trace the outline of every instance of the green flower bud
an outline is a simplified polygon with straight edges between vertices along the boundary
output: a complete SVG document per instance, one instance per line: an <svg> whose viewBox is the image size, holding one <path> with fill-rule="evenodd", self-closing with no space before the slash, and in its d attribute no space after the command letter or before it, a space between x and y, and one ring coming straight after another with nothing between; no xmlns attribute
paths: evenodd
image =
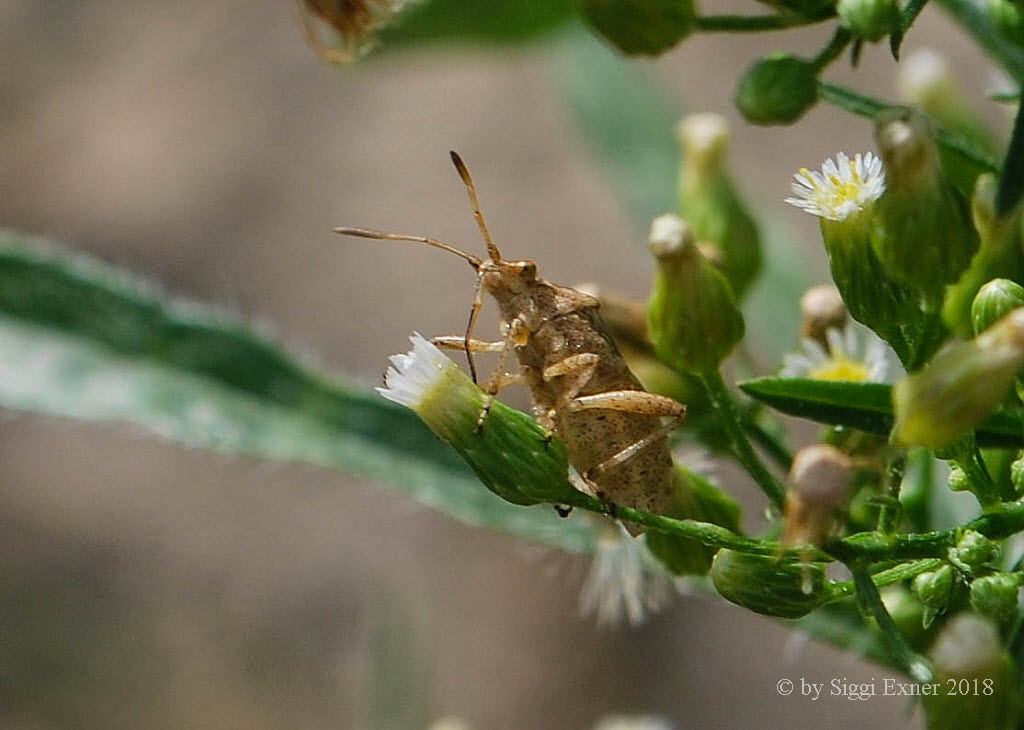
<svg viewBox="0 0 1024 730"><path fill-rule="evenodd" d="M1016 45L1024 46L1024 9L1016 3L1005 0L988 0L988 13L992 22L1005 37Z"/></svg>
<svg viewBox="0 0 1024 730"><path fill-rule="evenodd" d="M880 592L882 600L886 608L900 632L915 651L921 650L927 646L930 641L932 634L924 624L925 609L910 590L901 585L884 587Z"/></svg>
<svg viewBox="0 0 1024 730"><path fill-rule="evenodd" d="M994 410L1002 401L1024 363L1024 309L1016 309L972 341L955 343L940 351L925 368L907 376L893 388L895 419L894 436L902 445L919 445L937 449L948 446L971 430Z"/></svg>
<svg viewBox="0 0 1024 730"><path fill-rule="evenodd" d="M874 42L889 34L896 28L899 18L899 11L896 0L838 0L836 8L842 26L848 30L855 38Z"/></svg>
<svg viewBox="0 0 1024 730"><path fill-rule="evenodd" d="M979 245L966 202L961 194L946 178L940 166L933 134L926 119L917 112L896 109L880 115L876 124L876 135L886 170L886 191L874 206L874 229L872 233L872 245L879 259L897 280L919 289L933 310L941 305L946 285L955 282L968 267Z"/></svg>
<svg viewBox="0 0 1024 730"><path fill-rule="evenodd" d="M912 591L922 605L940 612L946 609L952 596L955 580L954 570L948 565L944 565L935 571L920 574L913 579L912 586Z"/></svg>
<svg viewBox="0 0 1024 730"><path fill-rule="evenodd" d="M960 467L953 467L950 471L948 479L948 485L951 490L957 492L966 491L970 491L971 487L970 481L965 472Z"/></svg>
<svg viewBox="0 0 1024 730"><path fill-rule="evenodd" d="M817 68L808 60L780 52L761 58L749 67L740 81L734 99L737 107L747 121L760 125L783 125L793 123L818 102Z"/></svg>
<svg viewBox="0 0 1024 730"><path fill-rule="evenodd" d="M715 370L743 337L744 324L729 283L702 255L696 245L692 232L682 219L672 214L666 214L654 220L651 227L650 248L658 262L648 306L649 332L657 354L662 361L681 372L707 373Z"/></svg>
<svg viewBox="0 0 1024 730"><path fill-rule="evenodd" d="M995 202L998 184L995 176L989 173L978 176L972 200L972 212L975 226L980 236L980 247L970 266L957 283L948 288L943 306L943 319L952 330L962 337L967 338L978 332L971 324L972 305L978 292L985 283L998 278L1017 280L1024 272L1024 252L1022 252L1020 230L1018 225L1019 213L1000 218L995 213ZM999 318L992 315L988 320L990 324Z"/></svg>
<svg viewBox="0 0 1024 730"><path fill-rule="evenodd" d="M1024 458L1019 457L1011 464L1011 479L1015 492L1018 497L1024 494Z"/></svg>
<svg viewBox="0 0 1024 730"><path fill-rule="evenodd" d="M681 466L677 466L673 475L673 497L667 515L679 519L690 519L715 524L736 532L740 531L741 508L735 500L705 479ZM716 550L694 540L650 529L646 533L647 547L670 572L677 575L707 575Z"/></svg>
<svg viewBox="0 0 1024 730"><path fill-rule="evenodd" d="M973 330L976 335L986 330L1013 310L1024 306L1024 288L1015 282L1005 279L993 279L983 286L979 291L972 304L971 313Z"/></svg>
<svg viewBox="0 0 1024 730"><path fill-rule="evenodd" d="M410 353L391 356L392 365L385 376L386 387L377 389L384 397L412 409L441 440L452 446L474 471L488 489L507 501L521 505L559 502L577 493L568 480L568 461L565 447L559 440L551 438L533 418L494 400L481 430L477 427L488 398L456 364L422 336L417 334L410 338L414 348Z"/></svg>
<svg viewBox="0 0 1024 730"><path fill-rule="evenodd" d="M941 54L931 49L921 48L913 51L902 58L897 70L901 96L947 129L955 131L995 157L999 154L1000 146L984 119L976 113L977 105L973 104L951 71L947 62ZM975 188L976 179L984 170L960 153L940 146L939 151L941 165L946 174L965 195L969 195Z"/></svg>
<svg viewBox="0 0 1024 730"><path fill-rule="evenodd" d="M826 591L825 569L821 563L784 562L774 556L752 555L722 548L716 555L710 573L714 586L721 596L731 602L760 614L793 619L803 617L820 606Z"/></svg>
<svg viewBox="0 0 1024 730"><path fill-rule="evenodd" d="M1007 624L1016 614L1019 603L1019 593L1020 583L1018 574L1004 573L997 573L977 578L971 583L970 592L970 601L972 608L980 614L987 617L1000 624Z"/></svg>
<svg viewBox="0 0 1024 730"><path fill-rule="evenodd" d="M997 548L986 536L974 530L966 530L959 540L956 546L950 550L949 557L951 562L965 572L972 573L989 564L997 555Z"/></svg>
<svg viewBox="0 0 1024 730"><path fill-rule="evenodd" d="M978 730L1008 730L1018 727L1021 720L1022 701L1020 678L1011 660L1002 647L997 628L988 620L973 614L967 613L956 616L943 627L932 648L930 655L934 668L933 691L922 697L927 727L931 730L961 730L966 724Z"/></svg>
<svg viewBox="0 0 1024 730"><path fill-rule="evenodd" d="M728 127L724 118L716 114L704 113L685 116L676 129L683 148L683 162L679 182L680 211L700 244L715 248L719 253L718 260L713 260L729 281L737 298L741 299L761 270L762 261L759 231L749 211L737 194L725 162L728 140Z"/></svg>
<svg viewBox="0 0 1024 730"><path fill-rule="evenodd" d="M794 195L784 201L819 217L822 238L828 255L832 277L852 317L870 328L890 344L904 362L913 354L913 339L907 336L923 326L924 315L920 308L920 295L913 288L895 281L878 259L871 245L874 209L885 190L885 180L881 160L871 152L850 157L843 153L823 163L820 171L803 168L796 174L792 189Z"/></svg>
<svg viewBox="0 0 1024 730"><path fill-rule="evenodd" d="M588 22L603 36L620 50L628 54L658 55L672 47L689 35L694 29L697 17L693 0L578 0L581 4L583 13Z"/></svg>

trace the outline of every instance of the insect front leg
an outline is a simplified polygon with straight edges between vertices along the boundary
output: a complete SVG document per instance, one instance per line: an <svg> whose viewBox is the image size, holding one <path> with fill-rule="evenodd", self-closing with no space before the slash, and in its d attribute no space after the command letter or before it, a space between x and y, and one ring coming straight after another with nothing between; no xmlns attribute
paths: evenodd
<svg viewBox="0 0 1024 730"><path fill-rule="evenodd" d="M627 446L604 461L587 470L583 477L589 481L593 481L608 470L626 462L644 449L658 442L681 424L686 415L686 406L670 398L643 391L624 390L612 391L575 398L570 404L570 410L577 411L593 409L613 410L637 415L667 417L672 419L637 441Z"/></svg>

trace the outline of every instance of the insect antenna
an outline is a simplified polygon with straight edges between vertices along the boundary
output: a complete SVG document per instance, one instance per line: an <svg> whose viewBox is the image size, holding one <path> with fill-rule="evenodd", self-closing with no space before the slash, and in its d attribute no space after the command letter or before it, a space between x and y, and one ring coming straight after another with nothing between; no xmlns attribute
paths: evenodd
<svg viewBox="0 0 1024 730"><path fill-rule="evenodd" d="M450 151L451 158L459 174L467 189L475 217L485 242L490 259L495 263L500 263L501 257L499 250L492 240L481 212L474 184L467 167L459 155L454 151Z"/></svg>
<svg viewBox="0 0 1024 730"><path fill-rule="evenodd" d="M482 260L478 257L468 253L450 244L431 238L419 236L384 232L368 229L345 227L333 228L333 232L340 234L378 240L409 241L423 243L452 253L468 261L475 270L479 270Z"/></svg>

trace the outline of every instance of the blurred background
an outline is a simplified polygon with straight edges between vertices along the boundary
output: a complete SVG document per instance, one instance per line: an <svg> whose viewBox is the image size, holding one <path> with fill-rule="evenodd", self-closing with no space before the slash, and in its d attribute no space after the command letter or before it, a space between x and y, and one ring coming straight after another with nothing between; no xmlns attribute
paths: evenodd
<svg viewBox="0 0 1024 730"><path fill-rule="evenodd" d="M4 412L0 439L0 726L20 730L71 728L409 728L457 715L478 730L585 729L610 712L663 715L679 727L917 726L904 700L779 697L778 679L867 682L892 673L796 637L786 627L696 592L638 628L603 629L577 611L578 594L590 561L464 526L381 486L310 468L213 455L157 440L127 426L101 427ZM578 130L563 87L585 58L611 57L598 41L574 30L523 46L401 45L343 69L322 63L303 41L294 3L284 0L0 1L0 225L47 236L159 282L174 295L218 304L268 329L293 349L366 388L377 384L389 354L406 349L408 334L456 333L465 321L473 279L462 263L432 250L338 238L330 228L343 224L425 234L479 251L478 232L447 150L459 149L474 172L488 224L507 256L536 259L544 276L559 283L591 281L643 298L650 275L642 222L630 214L621 187ZM834 154L872 149L870 124L822 105L791 128L752 128L740 122L731 105L734 82L753 58L781 48L812 54L828 40L826 28L781 34L694 37L658 62L622 62L649 76L684 110L721 112L734 122L732 164L739 184L772 236L769 262L808 284L823 280L825 265L813 219L783 204L792 172ZM931 7L906 39L907 52L923 45L941 48L980 104L992 78L971 44ZM828 77L892 99L896 64L883 46L866 48L859 70L838 63ZM792 290L788 310L766 313L792 325L785 333L752 333L762 372L774 372L780 352L794 344L799 288ZM727 486L747 501L747 527L761 527L758 496L737 473L722 469ZM759 11L745 2L720 2L714 12Z"/></svg>

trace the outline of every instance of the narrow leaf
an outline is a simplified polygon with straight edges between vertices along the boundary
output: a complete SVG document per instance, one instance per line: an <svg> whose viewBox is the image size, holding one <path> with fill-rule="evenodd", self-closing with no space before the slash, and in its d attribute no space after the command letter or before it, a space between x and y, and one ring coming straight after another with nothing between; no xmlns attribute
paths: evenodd
<svg viewBox="0 0 1024 730"><path fill-rule="evenodd" d="M831 381L796 378L760 378L738 384L744 392L784 413L830 425L841 425L880 435L889 435L894 419L892 409L890 385L880 383ZM977 428L976 435L979 444L986 447L1019 448L1024 445L1024 422L1018 412L1003 410L993 414Z"/></svg>
<svg viewBox="0 0 1024 730"><path fill-rule="evenodd" d="M1011 138L1004 161L998 189L996 203L997 215L1001 217L1010 213L1024 195L1024 103L1018 107Z"/></svg>
<svg viewBox="0 0 1024 730"><path fill-rule="evenodd" d="M12 232L0 231L0 407L93 421L131 423L157 435L193 446L216 451L328 467L391 483L427 505L472 525L492 528L576 551L588 551L593 543L589 524L583 519L561 520L547 507L520 508L509 505L488 492L451 451L441 445L412 412L393 405L371 393L342 384L289 355L276 344L213 308L167 299L157 289L85 256L77 255Z"/></svg>
<svg viewBox="0 0 1024 730"><path fill-rule="evenodd" d="M909 0L901 9L897 28L890 36L890 49L894 59L898 61L900 56L900 50L907 31L912 25L928 0Z"/></svg>

